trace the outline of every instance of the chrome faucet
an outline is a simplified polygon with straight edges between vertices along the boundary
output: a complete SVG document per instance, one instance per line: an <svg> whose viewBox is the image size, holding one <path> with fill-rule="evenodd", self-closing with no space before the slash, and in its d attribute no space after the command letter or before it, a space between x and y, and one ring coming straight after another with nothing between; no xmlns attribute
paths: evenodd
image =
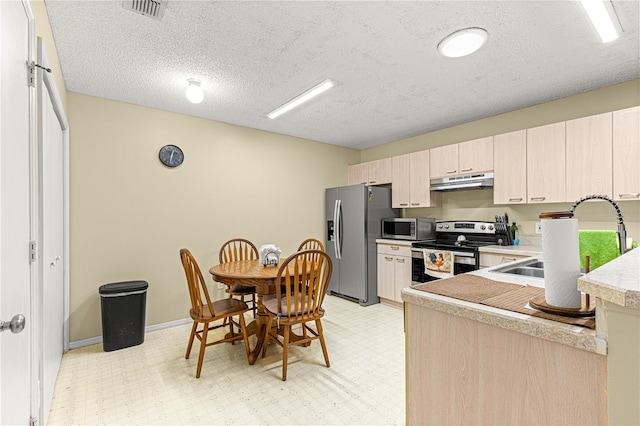
<svg viewBox="0 0 640 426"><path fill-rule="evenodd" d="M617 233L620 253L623 254L627 251L626 242L626 231L623 219L622 213L618 205L611 199L604 195L590 195L580 199L574 203L570 210L573 213L576 207L580 204L585 201L592 200L603 200L609 202L615 209L617 214L618 220L618 229Z"/></svg>

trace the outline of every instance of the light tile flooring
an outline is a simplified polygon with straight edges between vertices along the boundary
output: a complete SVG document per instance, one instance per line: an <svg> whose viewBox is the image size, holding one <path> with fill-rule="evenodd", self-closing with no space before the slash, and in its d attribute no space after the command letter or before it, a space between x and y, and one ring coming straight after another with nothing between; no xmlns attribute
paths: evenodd
<svg viewBox="0 0 640 426"><path fill-rule="evenodd" d="M270 344L266 358L261 358L252 366L248 365L243 344L215 345L207 348L201 378L195 378L199 345L196 340L189 361L184 356L191 325L187 325L146 333L144 343L138 346L104 353L101 344L73 350L64 355L56 384L48 422L54 425L168 424L173 425L201 424L216 425L400 425L405 423L404 339L402 310L380 304L366 307L332 296L327 296L324 305L326 312L323 323L331 365L326 369L319 340L306 347L290 348L287 382L281 382L282 348Z"/></svg>

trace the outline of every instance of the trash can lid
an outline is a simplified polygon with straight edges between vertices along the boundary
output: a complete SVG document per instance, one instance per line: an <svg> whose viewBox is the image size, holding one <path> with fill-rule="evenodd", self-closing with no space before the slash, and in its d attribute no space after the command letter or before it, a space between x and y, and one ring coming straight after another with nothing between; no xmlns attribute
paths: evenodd
<svg viewBox="0 0 640 426"><path fill-rule="evenodd" d="M107 294L124 293L129 292L146 290L148 287L148 283L145 281L129 281L125 282L120 282L105 284L99 287L99 295Z"/></svg>

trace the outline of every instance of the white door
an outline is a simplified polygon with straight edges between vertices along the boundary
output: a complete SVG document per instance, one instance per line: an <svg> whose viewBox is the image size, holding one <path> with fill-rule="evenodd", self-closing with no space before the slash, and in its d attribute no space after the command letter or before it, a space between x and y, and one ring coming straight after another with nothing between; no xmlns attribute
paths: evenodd
<svg viewBox="0 0 640 426"><path fill-rule="evenodd" d="M38 417L46 425L55 383L65 346L65 297L64 284L65 270L64 239L64 194L65 134L68 126L52 73L38 69L38 128L40 196L39 208L40 212L40 236L38 240L41 247L40 268L39 315L38 319L41 347L40 389L41 399L41 410ZM38 63L48 69L49 64L42 40L38 37Z"/></svg>
<svg viewBox="0 0 640 426"><path fill-rule="evenodd" d="M31 315L32 279L35 274L35 265L30 262L30 240L33 233L32 189L34 185L30 163L33 141L30 137L32 102L34 91L28 84L27 61L32 58L30 50L33 15L28 2L14 1L0 1L0 205L0 320L9 321L17 314L22 314L26 319L26 326L22 332L15 334L10 331L0 332L0 424L29 424L31 407L31 381L32 363L31 342L33 327Z"/></svg>

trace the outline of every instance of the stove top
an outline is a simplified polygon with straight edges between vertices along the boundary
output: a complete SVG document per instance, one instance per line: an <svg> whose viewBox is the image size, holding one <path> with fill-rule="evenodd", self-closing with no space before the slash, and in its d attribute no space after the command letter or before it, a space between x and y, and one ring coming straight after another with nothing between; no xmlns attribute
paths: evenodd
<svg viewBox="0 0 640 426"><path fill-rule="evenodd" d="M496 232L496 228L494 222L472 221L442 221L436 223L436 240L415 242L411 245L416 248L428 248L445 250L450 249L470 251L476 251L480 247L490 245L503 245L505 240L504 236Z"/></svg>

